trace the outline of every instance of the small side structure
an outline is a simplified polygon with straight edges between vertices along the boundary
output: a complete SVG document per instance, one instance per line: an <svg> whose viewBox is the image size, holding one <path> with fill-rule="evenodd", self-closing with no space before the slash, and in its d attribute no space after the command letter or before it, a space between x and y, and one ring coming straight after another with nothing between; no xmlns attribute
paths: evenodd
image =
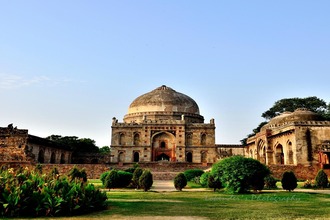
<svg viewBox="0 0 330 220"><path fill-rule="evenodd" d="M71 163L72 151L68 150L65 146L60 145L50 140L42 138L28 134L28 130L24 129L18 129L11 124L6 127L0 127L0 164L17 163L23 164L26 163L39 163L62 164L67 164Z"/></svg>
<svg viewBox="0 0 330 220"><path fill-rule="evenodd" d="M304 108L300 108L292 112L285 112L280 115L273 118L265 125L261 129L255 136L248 138L246 147L245 148L245 156L256 159L267 165L295 165L312 166L319 165L322 169L330 168L329 158L330 154L330 121L324 121L319 115Z"/></svg>

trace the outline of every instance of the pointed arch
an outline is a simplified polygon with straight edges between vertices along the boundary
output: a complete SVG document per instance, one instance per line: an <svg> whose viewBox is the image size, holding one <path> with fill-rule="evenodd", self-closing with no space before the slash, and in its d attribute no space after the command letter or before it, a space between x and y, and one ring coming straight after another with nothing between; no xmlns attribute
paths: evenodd
<svg viewBox="0 0 330 220"><path fill-rule="evenodd" d="M207 151L201 151L201 163L207 163Z"/></svg>
<svg viewBox="0 0 330 220"><path fill-rule="evenodd" d="M133 140L134 147L135 146L139 146L140 144L140 134L138 133L134 133Z"/></svg>
<svg viewBox="0 0 330 220"><path fill-rule="evenodd" d="M287 142L287 154L288 158L287 159L287 163L285 164L294 164L293 155L293 151L292 147L293 149L292 143L289 139Z"/></svg>
<svg viewBox="0 0 330 220"><path fill-rule="evenodd" d="M125 135L123 133L119 133L118 142L119 145L125 145L124 138L125 140Z"/></svg>
<svg viewBox="0 0 330 220"><path fill-rule="evenodd" d="M283 146L281 144L277 144L275 148L275 160L276 164L284 164L284 155Z"/></svg>
<svg viewBox="0 0 330 220"><path fill-rule="evenodd" d="M119 152L118 157L118 162L125 162L125 156L124 152Z"/></svg>
<svg viewBox="0 0 330 220"><path fill-rule="evenodd" d="M205 133L202 133L200 139L200 144L203 146L207 145L206 144L206 138L207 138Z"/></svg>
<svg viewBox="0 0 330 220"><path fill-rule="evenodd" d="M139 162L140 158L139 152L135 151L137 152L134 152L133 157L133 162Z"/></svg>
<svg viewBox="0 0 330 220"><path fill-rule="evenodd" d="M65 164L65 154L63 153L62 152L60 160L60 164Z"/></svg>
<svg viewBox="0 0 330 220"><path fill-rule="evenodd" d="M192 152L187 152L186 157L186 161L190 163L192 162L192 158L193 158Z"/></svg>
<svg viewBox="0 0 330 220"><path fill-rule="evenodd" d="M192 133L187 133L186 136L186 145L188 146L192 146L193 144L193 137Z"/></svg>
<svg viewBox="0 0 330 220"><path fill-rule="evenodd" d="M45 153L43 149L40 149L38 155L38 163L44 163L44 155Z"/></svg>
<svg viewBox="0 0 330 220"><path fill-rule="evenodd" d="M51 156L50 163L53 164L56 162L56 156L55 152L51 152Z"/></svg>

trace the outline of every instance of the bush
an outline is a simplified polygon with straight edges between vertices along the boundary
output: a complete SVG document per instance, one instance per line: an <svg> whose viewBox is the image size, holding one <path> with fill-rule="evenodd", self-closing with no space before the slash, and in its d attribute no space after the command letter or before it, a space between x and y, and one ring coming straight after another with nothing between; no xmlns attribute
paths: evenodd
<svg viewBox="0 0 330 220"><path fill-rule="evenodd" d="M143 191L148 191L151 187L153 183L153 178L151 172L148 170L144 170L142 174L139 179L139 184L140 188L142 188L145 190Z"/></svg>
<svg viewBox="0 0 330 220"><path fill-rule="evenodd" d="M292 191L297 187L297 179L295 175L292 171L286 171L285 173L284 171L281 182L282 184L282 188L291 192Z"/></svg>
<svg viewBox="0 0 330 220"><path fill-rule="evenodd" d="M143 169L139 168L136 168L133 174L132 180L132 184L134 188L135 186L138 190L139 186L139 179L143 172Z"/></svg>
<svg viewBox="0 0 330 220"><path fill-rule="evenodd" d="M100 179L103 185L105 185L105 179L110 172L111 171L107 171L105 172L100 175Z"/></svg>
<svg viewBox="0 0 330 220"><path fill-rule="evenodd" d="M216 189L220 189L222 188L222 184L218 177L214 177L211 173L208 177L208 186L209 188L213 188L213 189L215 193Z"/></svg>
<svg viewBox="0 0 330 220"><path fill-rule="evenodd" d="M311 181L308 180L304 181L304 182L302 187L305 188L315 188L316 186L315 185L315 181L313 180Z"/></svg>
<svg viewBox="0 0 330 220"><path fill-rule="evenodd" d="M233 156L224 159L214 164L213 164L211 172L214 178L218 178L221 182L223 186L225 186L227 190L233 192L242 193L246 192L251 189L258 190L263 189L263 184L264 178L270 174L269 169L263 164L258 161L251 158L245 158L241 156Z"/></svg>
<svg viewBox="0 0 330 220"><path fill-rule="evenodd" d="M275 189L277 188L277 184L276 186L277 181L273 176L269 175L270 176L265 177L264 182L265 180L265 188L268 189Z"/></svg>
<svg viewBox="0 0 330 220"><path fill-rule="evenodd" d="M131 182L133 174L129 172L123 171L118 171L118 183L117 187L127 187Z"/></svg>
<svg viewBox="0 0 330 220"><path fill-rule="evenodd" d="M322 188L322 189L327 187L328 185L328 177L326 173L325 173L323 169L322 169L320 170L319 170L316 177L315 176L315 181L316 187L321 188Z"/></svg>
<svg viewBox="0 0 330 220"><path fill-rule="evenodd" d="M183 188L187 185L187 181L186 177L183 173L179 173L174 179L174 185L177 190L182 191Z"/></svg>
<svg viewBox="0 0 330 220"><path fill-rule="evenodd" d="M116 170L111 170L109 174L105 177L104 183L104 187L108 189L113 188L115 188L119 186L119 178L118 171Z"/></svg>
<svg viewBox="0 0 330 220"><path fill-rule="evenodd" d="M200 177L204 172L203 170L197 169L191 169L184 171L184 175L186 176L187 181L191 181L192 180L196 177Z"/></svg>
<svg viewBox="0 0 330 220"><path fill-rule="evenodd" d="M82 179L77 179L74 181L69 181L67 176L60 177L57 173L55 177L51 172L47 175L42 175L37 171L31 171L27 169L16 171L11 168L4 171L0 171L0 217L27 217L52 216L64 216L88 213L89 212L106 208L106 194L95 189L94 185L85 183Z"/></svg>
<svg viewBox="0 0 330 220"><path fill-rule="evenodd" d="M211 172L204 172L200 177L200 184L204 187L208 187L208 180L210 173Z"/></svg>

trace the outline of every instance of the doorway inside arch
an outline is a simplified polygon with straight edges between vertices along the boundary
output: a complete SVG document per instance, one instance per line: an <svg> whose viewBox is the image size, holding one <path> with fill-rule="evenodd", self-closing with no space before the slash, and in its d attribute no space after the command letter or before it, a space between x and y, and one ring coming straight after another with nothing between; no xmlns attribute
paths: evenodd
<svg viewBox="0 0 330 220"><path fill-rule="evenodd" d="M169 161L170 159L170 158L167 154L163 153L161 154L156 157L156 161Z"/></svg>
<svg viewBox="0 0 330 220"><path fill-rule="evenodd" d="M192 161L192 153L190 152L188 152L186 156L186 161L191 163Z"/></svg>
<svg viewBox="0 0 330 220"><path fill-rule="evenodd" d="M134 152L133 159L134 162L139 162L139 152Z"/></svg>

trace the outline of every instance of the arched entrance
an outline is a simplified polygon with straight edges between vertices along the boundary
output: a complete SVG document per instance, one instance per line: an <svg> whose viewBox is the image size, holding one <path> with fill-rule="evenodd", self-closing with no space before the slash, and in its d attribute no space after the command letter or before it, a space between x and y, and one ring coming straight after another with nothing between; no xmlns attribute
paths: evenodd
<svg viewBox="0 0 330 220"><path fill-rule="evenodd" d="M65 156L63 152L61 155L60 163L63 164L65 163Z"/></svg>
<svg viewBox="0 0 330 220"><path fill-rule="evenodd" d="M45 150L41 149L38 154L38 163L44 163L44 151Z"/></svg>
<svg viewBox="0 0 330 220"><path fill-rule="evenodd" d="M133 159L134 162L139 162L139 152L134 152Z"/></svg>
<svg viewBox="0 0 330 220"><path fill-rule="evenodd" d="M119 152L118 157L118 162L124 162L125 158L124 152Z"/></svg>
<svg viewBox="0 0 330 220"><path fill-rule="evenodd" d="M170 158L167 154L163 153L159 155L158 155L156 159L156 161L169 161L170 159Z"/></svg>
<svg viewBox="0 0 330 220"><path fill-rule="evenodd" d="M152 136L152 161L176 161L175 148L175 136L172 134L168 132L159 132Z"/></svg>
<svg viewBox="0 0 330 220"><path fill-rule="evenodd" d="M188 152L186 155L186 161L191 163L192 161L192 152Z"/></svg>
<svg viewBox="0 0 330 220"><path fill-rule="evenodd" d="M276 152L275 157L276 164L284 164L284 159L283 146L280 144L279 143L276 147L276 151L274 152Z"/></svg>
<svg viewBox="0 0 330 220"><path fill-rule="evenodd" d="M56 161L56 157L55 152L52 152L51 154L51 158L50 163L54 164Z"/></svg>

